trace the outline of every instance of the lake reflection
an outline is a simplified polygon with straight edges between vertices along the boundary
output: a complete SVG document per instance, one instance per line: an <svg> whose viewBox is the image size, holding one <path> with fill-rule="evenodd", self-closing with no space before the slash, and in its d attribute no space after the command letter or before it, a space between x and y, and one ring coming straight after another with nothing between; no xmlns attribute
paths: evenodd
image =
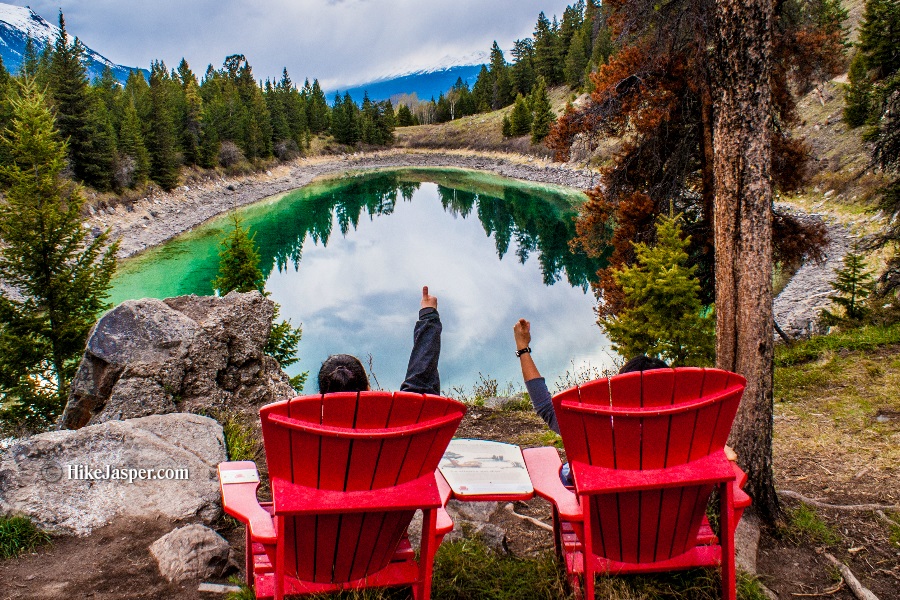
<svg viewBox="0 0 900 600"><path fill-rule="evenodd" d="M282 305L282 316L304 326L298 362L289 371L311 371L305 392L315 391L314 377L322 360L331 353L353 353L364 361L371 353L373 370L382 388L398 389L404 375L423 283L437 296L444 329L440 365L442 389L458 386L470 389L480 373L505 383L522 381L510 331L517 317L532 320L534 359L551 386L574 363L608 366L607 342L596 325L588 279L599 264L567 249L573 232L571 199L541 187L463 172L407 170L325 182L240 210L245 223L255 233L271 298ZM114 301L147 296L160 297L190 293L209 294L218 264L218 241L229 224L220 218L185 236L125 263L115 281Z"/></svg>

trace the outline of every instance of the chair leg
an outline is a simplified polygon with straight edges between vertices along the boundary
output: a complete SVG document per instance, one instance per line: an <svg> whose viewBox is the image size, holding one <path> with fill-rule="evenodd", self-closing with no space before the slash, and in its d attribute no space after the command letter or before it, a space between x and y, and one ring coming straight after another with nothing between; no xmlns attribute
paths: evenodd
<svg viewBox="0 0 900 600"><path fill-rule="evenodd" d="M245 525L245 581L247 586L252 589L255 582L253 544L250 534L250 529L249 525Z"/></svg>
<svg viewBox="0 0 900 600"><path fill-rule="evenodd" d="M413 587L415 600L430 600L431 586L432 581L434 557L437 549L438 541L435 533L437 521L437 513L435 509L423 510L422 537L420 547L419 570L419 583Z"/></svg>
<svg viewBox="0 0 900 600"><path fill-rule="evenodd" d="M734 532L735 526L733 513L734 509L734 496L731 481L720 485L720 541L722 557L721 571L722 577L722 594L723 600L736 600L736 574L735 555Z"/></svg>
<svg viewBox="0 0 900 600"><path fill-rule="evenodd" d="M284 540L285 540L284 523L284 519L277 516L275 517L277 536L276 555L276 559L274 567L275 586L274 593L274 600L284 600L285 551Z"/></svg>
<svg viewBox="0 0 900 600"><path fill-rule="evenodd" d="M584 519L584 540L582 546L582 552L584 563L584 568L583 572L586 600L595 600L595 574L593 568L593 549L592 528L590 525L592 516L591 503L589 500L582 503Z"/></svg>

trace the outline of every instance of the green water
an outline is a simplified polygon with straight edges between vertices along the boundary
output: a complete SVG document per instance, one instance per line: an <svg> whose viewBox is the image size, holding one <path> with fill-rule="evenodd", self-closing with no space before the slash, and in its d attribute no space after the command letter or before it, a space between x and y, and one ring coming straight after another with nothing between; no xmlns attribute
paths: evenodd
<svg viewBox="0 0 900 600"><path fill-rule="evenodd" d="M381 387L395 389L403 381L422 284L438 297L444 330L440 366L442 388L471 387L481 374L504 383L521 381L510 328L520 316L532 320L534 359L550 384L574 365L606 366L608 343L595 324L589 280L600 264L595 260L569 250L568 242L574 234L574 208L581 199L580 193L555 187L534 185L468 171L411 169L353 175L317 183L239 210L243 222L255 234L270 297L282 306L282 316L304 326L298 362L290 372L312 371L312 381L323 358L341 352L372 358L372 369ZM134 298L213 293L210 283L217 273L220 239L230 226L228 217L221 217L120 265L111 295L114 303Z"/></svg>

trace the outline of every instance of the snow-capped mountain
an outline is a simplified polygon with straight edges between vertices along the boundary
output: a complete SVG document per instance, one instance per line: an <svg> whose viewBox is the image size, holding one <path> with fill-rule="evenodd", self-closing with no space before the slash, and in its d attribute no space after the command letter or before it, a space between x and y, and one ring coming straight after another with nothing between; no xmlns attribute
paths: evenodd
<svg viewBox="0 0 900 600"><path fill-rule="evenodd" d="M21 65L27 37L31 36L38 54L42 53L46 45L54 43L59 33L59 27L47 21L29 8L0 3L0 55L7 70L15 74ZM133 68L116 64L92 49L86 47L85 64L89 78L93 79L101 74L106 66L110 67L115 77L124 83ZM73 35L69 30L68 35ZM146 70L140 70L146 74Z"/></svg>
<svg viewBox="0 0 900 600"><path fill-rule="evenodd" d="M447 91L460 78L471 87L474 83L482 64L488 63L488 52L479 51L463 57L455 57L447 56L425 68L409 69L375 78L368 82L327 91L329 102L337 90L343 95L347 91L356 102L362 101L364 93L368 93L370 99L374 101L385 100L398 95L416 93L420 100L428 100L432 97L437 98L439 94Z"/></svg>

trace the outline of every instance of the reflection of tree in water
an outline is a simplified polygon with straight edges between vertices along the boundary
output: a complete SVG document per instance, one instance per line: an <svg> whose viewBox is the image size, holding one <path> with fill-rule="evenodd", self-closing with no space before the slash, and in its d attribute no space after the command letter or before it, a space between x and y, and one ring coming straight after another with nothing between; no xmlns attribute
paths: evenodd
<svg viewBox="0 0 900 600"><path fill-rule="evenodd" d="M583 253L570 251L569 241L574 235L574 211L563 212L550 203L518 189L507 188L503 199L450 188L438 185L438 191L443 208L455 216L467 217L475 210L487 235L494 235L498 255L501 259L509 251L511 240L515 240L515 255L523 264L532 252L538 252L544 283L549 285L559 280L563 269L570 285L586 288L591 277L600 266L597 260L586 257ZM398 202L411 200L421 183L401 180L402 173L386 173L357 179L299 203L288 203L274 214L268 213L265 221L275 224L258 237L263 272L267 273L277 266L279 271L286 270L290 263L297 270L301 259L303 244L308 235L316 244L327 245L335 220L342 235L357 227L364 213L371 219L376 216L392 214Z"/></svg>

